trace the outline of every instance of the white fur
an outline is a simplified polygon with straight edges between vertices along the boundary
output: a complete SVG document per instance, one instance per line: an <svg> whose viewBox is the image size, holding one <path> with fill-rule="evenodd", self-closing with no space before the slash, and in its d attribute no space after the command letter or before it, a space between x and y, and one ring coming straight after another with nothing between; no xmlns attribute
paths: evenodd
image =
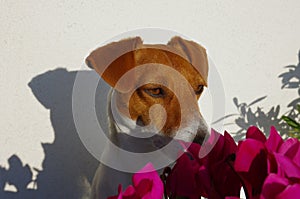
<svg viewBox="0 0 300 199"><path fill-rule="evenodd" d="M105 199L109 196L117 195L117 190L118 184L122 184L123 190L133 182L131 182L132 174L130 173L125 173L111 168L102 164L101 163L97 170L93 181L91 199ZM144 151L150 151L154 149L157 149L153 144L151 139L146 139L147 143L127 143L128 139L123 140L116 135L123 133L130 135L136 127L136 122L118 112L116 113L119 121L117 125L110 109L111 104L111 99L112 91L107 99L109 104L108 109L108 113L110 125L110 133L111 139L115 141L120 146L125 146L128 150L128 146L133 151L142 151L137 147L142 147ZM201 129L200 130L208 134L208 128L206 123L202 117L199 113L191 113L194 115L190 118L191 122L185 127L181 128L177 133L176 131L175 139L179 139L188 142L192 142L196 135L197 130ZM150 130L150 132L157 132L151 127L145 130ZM118 158L122 159L122 157L115 157Z"/></svg>

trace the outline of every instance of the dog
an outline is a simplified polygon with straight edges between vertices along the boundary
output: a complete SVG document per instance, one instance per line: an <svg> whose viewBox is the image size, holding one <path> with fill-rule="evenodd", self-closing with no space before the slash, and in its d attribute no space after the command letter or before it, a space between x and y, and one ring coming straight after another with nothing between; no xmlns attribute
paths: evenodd
<svg viewBox="0 0 300 199"><path fill-rule="evenodd" d="M200 112L198 101L205 87L207 87L208 69L208 61L205 48L198 43L175 36L166 44L143 44L141 37L134 37L111 43L96 49L89 54L86 59L87 66L95 70L112 88L109 97L108 115L110 126L109 136L113 143L119 146L128 146L129 150L133 148L137 148L142 151L149 146L148 142L148 138L144 139L145 144L139 144L123 139L120 133L130 134L137 127L147 127L147 131L153 131L161 136L179 139L189 142L196 142L201 144L208 133L208 127ZM100 164L93 181L91 199L105 198L109 196L116 195L116 187L119 182L125 187L131 182L131 175L127 173L118 171L101 164ZM114 108L120 117L122 122L116 122L111 111ZM114 107L110 107L112 95L114 98ZM122 79L125 75L128 78Z"/></svg>

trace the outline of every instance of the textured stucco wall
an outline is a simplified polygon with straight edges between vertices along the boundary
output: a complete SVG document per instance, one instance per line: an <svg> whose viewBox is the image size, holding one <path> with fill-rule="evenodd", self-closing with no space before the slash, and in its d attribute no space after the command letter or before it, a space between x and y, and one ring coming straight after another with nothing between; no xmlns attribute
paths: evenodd
<svg viewBox="0 0 300 199"><path fill-rule="evenodd" d="M33 78L60 67L72 71L78 70L81 66L86 55L97 45L116 35L129 30L145 27L159 27L174 30L201 42L206 47L222 78L226 96L226 114L235 113L236 110L232 102L232 97L238 97L241 101L249 102L262 96L269 96L259 104L267 109L271 106L279 104L284 108L280 111L284 113L287 103L298 95L294 90L281 90L281 83L278 75L285 71L284 66L298 63L297 54L300 47L300 28L299 24L300 14L300 4L298 0L238 1L178 1L119 1L115 0L107 1L39 1L35 0L21 1L2 0L0 4L1 9L0 16L0 66L1 114L0 124L1 128L0 139L0 166L9 168L8 158L15 154L19 157L23 164L29 164L35 175L38 173L33 168L44 170L42 165L45 154L41 143L53 143L56 135L53 118L51 123L50 113L61 114L53 109L42 98L36 97L28 84ZM57 95L53 96L46 83L56 81L55 77L50 76L42 81L35 84L35 88L50 98L55 100L50 102L55 104L64 99ZM72 78L72 74L62 71L55 72L63 78ZM56 86L67 83L61 80ZM66 174L58 168L57 173ZM66 136L62 141L70 142ZM60 148L53 152L60 152ZM66 150L61 146L61 151ZM67 91L61 90L62 94Z"/></svg>

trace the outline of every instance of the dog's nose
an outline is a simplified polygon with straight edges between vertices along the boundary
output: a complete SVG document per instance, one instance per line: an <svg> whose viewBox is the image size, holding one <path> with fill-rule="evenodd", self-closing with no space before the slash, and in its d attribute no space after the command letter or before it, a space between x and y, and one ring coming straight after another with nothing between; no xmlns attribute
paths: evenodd
<svg viewBox="0 0 300 199"><path fill-rule="evenodd" d="M207 135L207 132L202 129L198 129L197 132L197 133L193 141L193 143L197 143L201 145L202 144L204 140L206 135Z"/></svg>

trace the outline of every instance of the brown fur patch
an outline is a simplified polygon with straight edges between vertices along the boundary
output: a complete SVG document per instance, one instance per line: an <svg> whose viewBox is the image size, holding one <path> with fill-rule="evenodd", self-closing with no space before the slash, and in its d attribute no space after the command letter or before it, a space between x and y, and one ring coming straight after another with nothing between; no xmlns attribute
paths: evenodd
<svg viewBox="0 0 300 199"><path fill-rule="evenodd" d="M188 123L191 111L200 112L197 102L201 94L196 90L201 86L207 86L208 63L205 50L202 46L194 42L185 40L179 37L173 37L167 45L157 44L152 45L146 44L142 44L141 38L137 37L112 43L97 49L88 56L86 60L87 64L98 72L107 83L114 87L119 79L128 71L136 67L146 64L158 64L173 68L183 76L188 82L193 89L184 92L191 92L194 96L193 100L180 96L184 102L188 103L190 108L181 110L179 101L174 93L165 86L149 83L142 86L135 90L131 96L127 91L134 87L139 80L144 79L151 79L151 70L142 72L144 74L133 74L129 81L124 82L120 87L116 88L117 92L117 106L120 112L126 115L135 121L139 118L144 125L148 125L151 119L149 112L151 107L156 104L161 105L164 109L167 116L165 124L162 129L165 135L170 135L179 128L180 122ZM153 121L156 126L160 126L164 118L164 112L160 109L153 109L154 113ZM177 77L172 75L165 75L156 77L168 85L178 81ZM165 93L159 97L155 97L147 92L150 88L161 88ZM181 89L187 89L183 85ZM129 109L129 115L127 114Z"/></svg>

